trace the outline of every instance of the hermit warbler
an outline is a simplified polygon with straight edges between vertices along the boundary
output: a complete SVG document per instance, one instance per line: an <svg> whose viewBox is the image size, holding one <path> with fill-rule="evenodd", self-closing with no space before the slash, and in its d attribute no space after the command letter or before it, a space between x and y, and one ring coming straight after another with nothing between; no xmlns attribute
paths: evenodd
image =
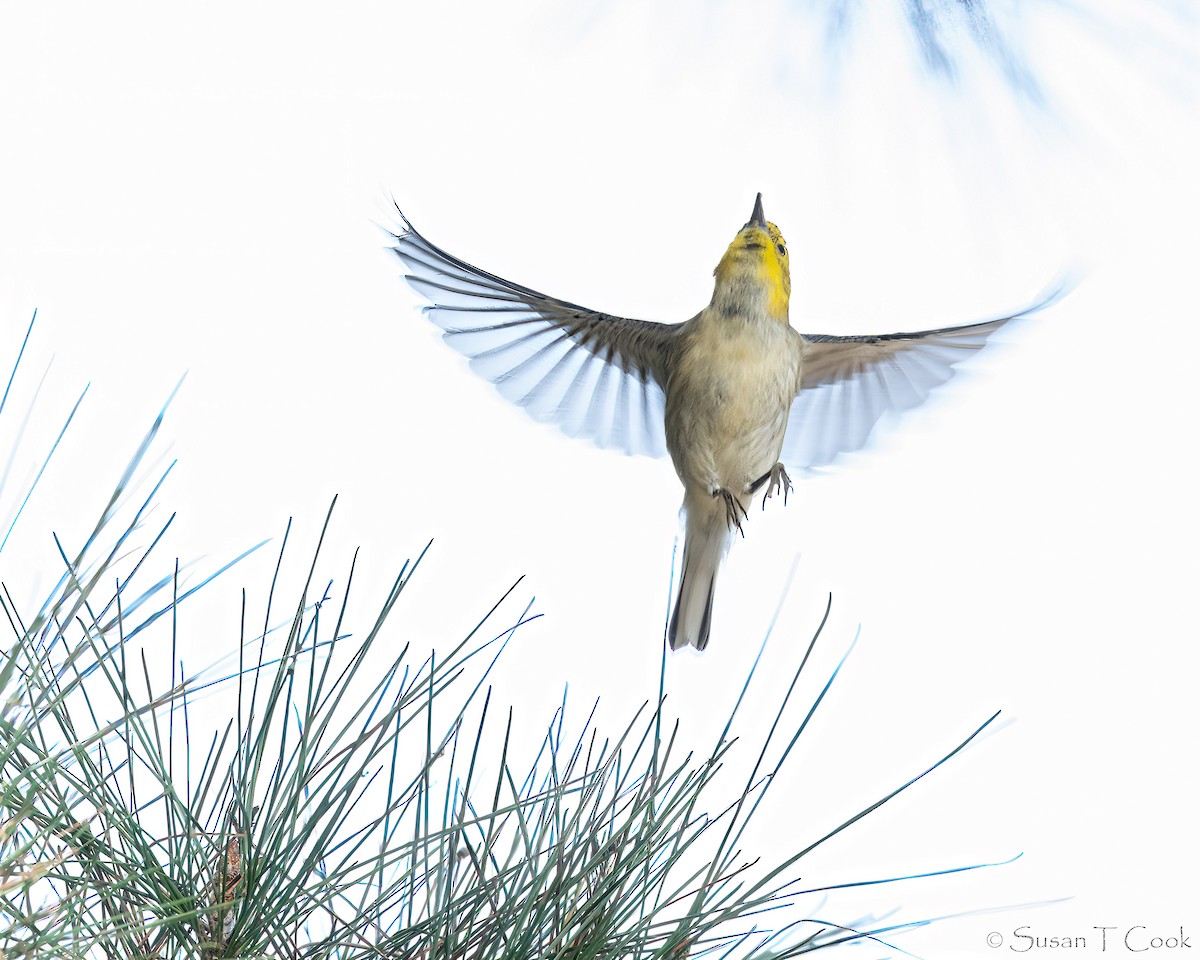
<svg viewBox="0 0 1200 960"><path fill-rule="evenodd" d="M490 274L452 256L425 239L404 216L393 250L410 270L405 279L431 303L424 310L443 331L447 342L469 358L473 368L537 420L556 423L563 432L632 454L670 455L683 487L686 534L678 596L668 629L671 649L690 644L703 651L709 642L716 574L735 531L740 533L754 495L788 494L792 487L784 464L800 469L826 465L840 453L861 449L882 414L915 406L953 375L953 365L983 346L988 337L1007 322L1049 305L1061 289L1019 314L973 324L911 333L864 336L801 335L789 323L790 276L787 246L776 225L766 221L759 193L749 222L739 231L714 271L715 287L711 303L687 322L671 324L615 317L547 296Z"/></svg>

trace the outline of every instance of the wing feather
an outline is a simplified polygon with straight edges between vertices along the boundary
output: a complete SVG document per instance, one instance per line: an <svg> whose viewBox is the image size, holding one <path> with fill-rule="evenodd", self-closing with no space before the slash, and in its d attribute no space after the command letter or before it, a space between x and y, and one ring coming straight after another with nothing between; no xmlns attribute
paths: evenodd
<svg viewBox="0 0 1200 960"><path fill-rule="evenodd" d="M423 311L442 329L445 341L470 360L471 368L493 383L504 397L525 409L537 421L554 423L567 435L589 438L599 446L617 448L627 453L657 456L666 454L664 427L665 395L671 342L680 326L615 317L552 298L479 269L451 255L426 240L401 213L404 228L395 234L394 252L407 268L405 280L430 303Z"/></svg>
<svg viewBox="0 0 1200 960"><path fill-rule="evenodd" d="M781 459L790 466L813 469L832 462L838 455L863 448L884 413L899 413L923 403L932 390L954 377L955 366L985 346L991 336L1007 324L1050 306L1070 290L1065 280L1052 288L1031 306L1015 314L978 323L918 332L868 336L805 335L801 386L790 410Z"/></svg>

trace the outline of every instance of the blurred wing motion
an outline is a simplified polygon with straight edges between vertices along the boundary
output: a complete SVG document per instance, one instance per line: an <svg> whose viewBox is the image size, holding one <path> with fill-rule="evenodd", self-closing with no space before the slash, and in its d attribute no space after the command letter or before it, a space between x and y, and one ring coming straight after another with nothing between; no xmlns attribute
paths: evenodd
<svg viewBox="0 0 1200 960"><path fill-rule="evenodd" d="M804 335L802 386L790 409L781 460L790 467L813 468L831 463L839 454L861 449L884 412L898 413L921 404L932 390L954 376L954 366L984 346L989 336L1009 322L1048 307L1067 293L1070 286L1062 282L1036 303L1018 314L975 324L917 332L869 336Z"/></svg>
<svg viewBox="0 0 1200 960"><path fill-rule="evenodd" d="M666 452L664 429L666 367L669 344L678 326L609 316L540 293L502 279L459 260L427 241L400 213L405 229L395 237L394 251L409 269L405 279L431 303L424 311L443 331L446 342L470 359L472 368L496 385L501 394L540 421L554 423L568 436L588 438L598 445L633 454L660 456Z"/></svg>

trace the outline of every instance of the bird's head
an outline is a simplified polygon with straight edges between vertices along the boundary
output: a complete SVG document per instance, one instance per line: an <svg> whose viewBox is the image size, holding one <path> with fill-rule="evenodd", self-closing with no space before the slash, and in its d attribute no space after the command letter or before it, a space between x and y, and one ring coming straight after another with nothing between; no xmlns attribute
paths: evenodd
<svg viewBox="0 0 1200 960"><path fill-rule="evenodd" d="M771 317L787 323L791 285L786 244L777 226L765 220L760 193L758 194L751 217L734 239L714 271L716 281L713 302L716 307L735 312L743 312L763 308Z"/></svg>

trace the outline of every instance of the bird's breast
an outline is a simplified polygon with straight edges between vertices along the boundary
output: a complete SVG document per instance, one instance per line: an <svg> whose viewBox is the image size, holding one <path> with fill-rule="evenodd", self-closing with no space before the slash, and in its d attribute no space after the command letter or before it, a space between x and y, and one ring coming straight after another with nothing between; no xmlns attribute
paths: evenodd
<svg viewBox="0 0 1200 960"><path fill-rule="evenodd" d="M667 389L667 440L676 468L684 482L711 483L732 490L761 475L777 462L792 400L796 394L800 371L800 338L790 327L774 321L705 323L702 314L681 356Z"/></svg>

